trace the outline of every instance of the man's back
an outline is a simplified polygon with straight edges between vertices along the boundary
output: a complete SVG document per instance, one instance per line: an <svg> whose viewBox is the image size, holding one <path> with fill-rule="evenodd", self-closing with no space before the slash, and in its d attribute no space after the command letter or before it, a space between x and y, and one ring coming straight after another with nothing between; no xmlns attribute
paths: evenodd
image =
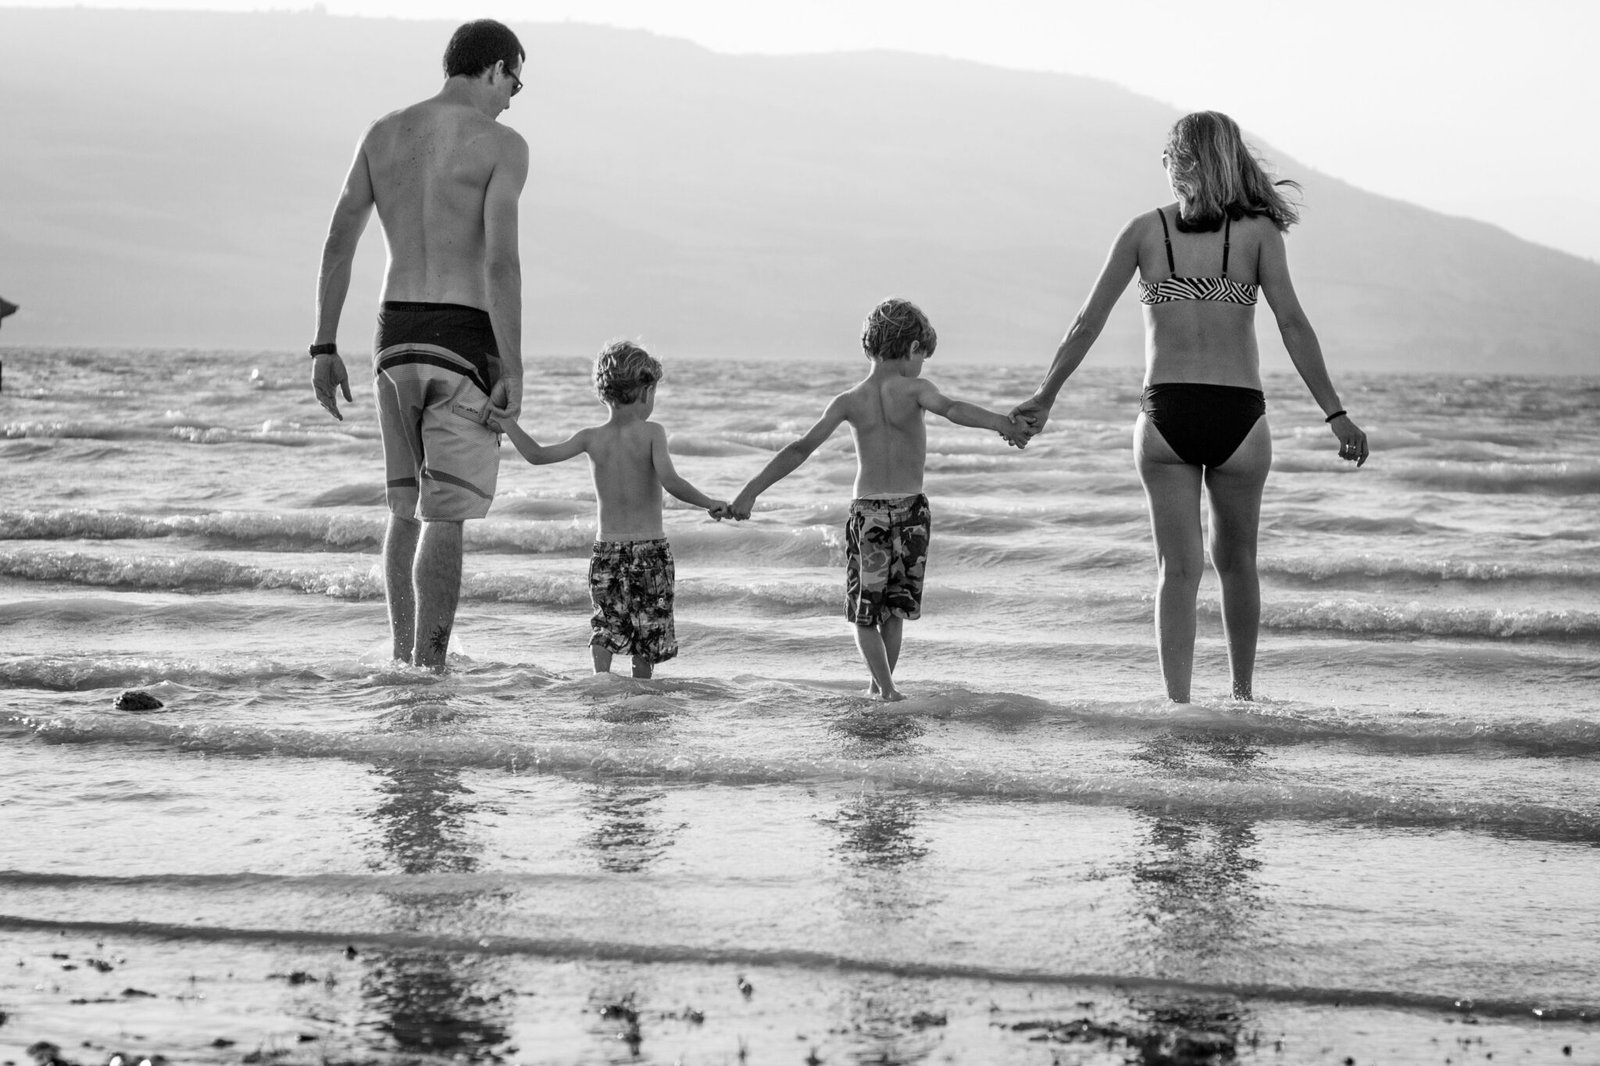
<svg viewBox="0 0 1600 1066"><path fill-rule="evenodd" d="M383 295L386 300L450 303L487 308L485 204L489 188L517 134L472 106L434 98L397 111L374 123L361 147L371 178L373 196L388 248L388 264Z"/></svg>

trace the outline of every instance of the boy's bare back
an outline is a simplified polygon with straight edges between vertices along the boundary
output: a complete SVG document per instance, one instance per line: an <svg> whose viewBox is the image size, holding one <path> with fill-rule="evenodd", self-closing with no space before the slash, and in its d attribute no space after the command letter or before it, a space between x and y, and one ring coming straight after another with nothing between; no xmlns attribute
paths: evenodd
<svg viewBox="0 0 1600 1066"><path fill-rule="evenodd" d="M904 363L879 363L865 379L835 399L843 419L851 428L858 464L853 496L859 497L882 494L914 495L922 492L926 451L925 398L938 392L927 381L899 372Z"/></svg>
<svg viewBox="0 0 1600 1066"><path fill-rule="evenodd" d="M597 499L599 538L603 540L641 540L663 538L663 485L655 463L657 447L664 454L667 446L665 430L660 424L641 419L614 420L583 430Z"/></svg>

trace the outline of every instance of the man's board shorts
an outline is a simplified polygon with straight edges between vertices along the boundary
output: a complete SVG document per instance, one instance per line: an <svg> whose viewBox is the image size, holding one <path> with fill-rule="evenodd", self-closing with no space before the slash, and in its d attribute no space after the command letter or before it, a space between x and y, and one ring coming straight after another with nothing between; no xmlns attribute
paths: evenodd
<svg viewBox="0 0 1600 1066"><path fill-rule="evenodd" d="M386 469L386 501L393 514L430 520L461 520L485 517L495 492L499 465L498 436L484 424L489 412L489 394L498 372L499 359L491 322L485 311L463 305L386 301L379 314L374 359L374 381Z"/></svg>
<svg viewBox="0 0 1600 1066"><path fill-rule="evenodd" d="M675 570L671 551L666 539L635 541L598 541L594 544L589 571L589 587L593 607L590 646L602 646L658 664L677 655L673 613Z"/></svg>
<svg viewBox="0 0 1600 1066"><path fill-rule="evenodd" d="M887 498L863 497L852 501L846 527L846 617L858 626L877 625L892 614L907 619L919 619L931 525L931 514L925 494Z"/></svg>

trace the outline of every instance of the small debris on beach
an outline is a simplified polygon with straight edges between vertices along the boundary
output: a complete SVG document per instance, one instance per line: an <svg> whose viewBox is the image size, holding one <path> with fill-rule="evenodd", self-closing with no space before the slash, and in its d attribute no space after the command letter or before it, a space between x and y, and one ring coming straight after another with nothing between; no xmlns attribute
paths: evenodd
<svg viewBox="0 0 1600 1066"><path fill-rule="evenodd" d="M116 697L114 703L114 709L121 711L138 712L157 710L164 707L164 703L153 695L141 690L125 690Z"/></svg>
<svg viewBox="0 0 1600 1066"><path fill-rule="evenodd" d="M738 989L742 996L746 999L750 999L753 993L753 986L743 975L739 975L736 980Z"/></svg>

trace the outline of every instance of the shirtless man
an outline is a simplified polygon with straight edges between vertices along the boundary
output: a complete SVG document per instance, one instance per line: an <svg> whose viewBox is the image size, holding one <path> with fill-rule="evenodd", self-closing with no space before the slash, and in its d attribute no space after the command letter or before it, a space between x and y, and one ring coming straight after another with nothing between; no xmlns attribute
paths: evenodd
<svg viewBox="0 0 1600 1066"><path fill-rule="evenodd" d="M805 435L784 447L745 487L728 508L734 517L747 519L759 494L800 466L844 422L852 429L858 464L846 533L846 616L854 625L857 646L871 674L869 693L889 702L903 699L891 680L901 646L903 620L919 618L932 516L923 490L926 444L924 412L932 412L958 425L994 430L1019 449L1025 445L1027 427L999 413L944 396L933 383L919 376L925 359L932 356L938 338L927 317L911 302L892 298L877 305L864 322L861 343L873 367L859 384L832 399L822 416Z"/></svg>
<svg viewBox="0 0 1600 1066"><path fill-rule="evenodd" d="M389 251L374 357L374 386L385 455L388 523L383 550L386 594L395 659L442 671L459 598L463 548L462 522L486 515L498 480L498 436L485 424L491 406L516 416L522 401L521 282L518 248L518 200L528 172L528 147L520 134L496 121L522 87L520 76L525 53L513 32L494 20L477 20L458 27L444 53L445 84L436 96L387 115L370 126L358 147L330 224L318 282L313 384L317 400L340 421L336 388L351 402L346 370L334 344L357 245L375 206Z"/></svg>

